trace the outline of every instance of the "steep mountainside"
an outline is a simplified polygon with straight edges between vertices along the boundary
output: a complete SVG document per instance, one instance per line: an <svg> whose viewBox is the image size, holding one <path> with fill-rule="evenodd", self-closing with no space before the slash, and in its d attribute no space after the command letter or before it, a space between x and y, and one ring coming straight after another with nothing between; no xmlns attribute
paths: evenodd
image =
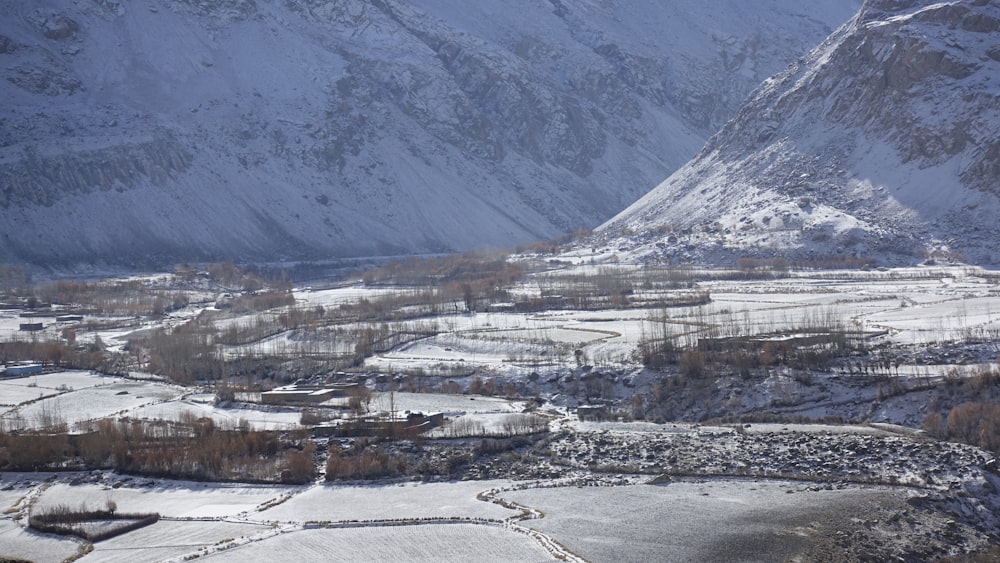
<svg viewBox="0 0 1000 563"><path fill-rule="evenodd" d="M766 3L634 0L628 2L383 0L0 0L0 100L0 260L66 265L158 263L228 257L250 260L306 259L452 250L546 238L603 222L690 158L762 80L786 66L849 18L858 5L840 0L773 0Z"/></svg>
<svg viewBox="0 0 1000 563"><path fill-rule="evenodd" d="M1000 198L1000 3L990 1L868 0L858 15L802 60L766 82L715 137L696 158L601 228L616 244L653 260L730 260L742 256L789 256L796 259L873 258L883 263L912 263L931 255L987 264L1000 264Z"/></svg>

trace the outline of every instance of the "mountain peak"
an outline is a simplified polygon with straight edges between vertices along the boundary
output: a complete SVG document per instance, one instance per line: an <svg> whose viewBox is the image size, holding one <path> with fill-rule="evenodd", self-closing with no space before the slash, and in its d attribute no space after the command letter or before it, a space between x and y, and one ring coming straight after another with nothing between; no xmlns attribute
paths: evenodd
<svg viewBox="0 0 1000 563"><path fill-rule="evenodd" d="M804 58L767 80L696 158L602 228L608 236L621 226L646 235L629 239L637 252L657 260L712 259L731 260L740 256L783 256L806 260L846 259L908 264L936 254L979 263L998 263L993 246L1000 238L995 222L1000 192L1000 68L993 29L1000 29L1000 5L981 1L938 2L881 0L866 3L857 15ZM650 233L662 232L666 225L692 232L667 246Z"/></svg>

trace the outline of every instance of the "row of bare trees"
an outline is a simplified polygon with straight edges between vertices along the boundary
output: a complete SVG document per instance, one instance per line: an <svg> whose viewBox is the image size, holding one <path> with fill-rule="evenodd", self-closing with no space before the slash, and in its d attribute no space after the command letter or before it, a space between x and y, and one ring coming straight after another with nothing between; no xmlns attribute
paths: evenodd
<svg viewBox="0 0 1000 563"><path fill-rule="evenodd" d="M104 354L103 344L98 340L86 346L81 347L73 346L63 342L47 340L11 340L0 343L0 365L20 361L30 361L39 362L55 367L63 368L95 370L111 372L113 362Z"/></svg>
<svg viewBox="0 0 1000 563"><path fill-rule="evenodd" d="M128 473L201 480L305 483L313 476L315 447L303 430L282 435L277 432L219 428L212 420L189 417L179 422L115 421L106 419L95 422L81 433L0 433L0 469L19 471L59 468L109 468Z"/></svg>

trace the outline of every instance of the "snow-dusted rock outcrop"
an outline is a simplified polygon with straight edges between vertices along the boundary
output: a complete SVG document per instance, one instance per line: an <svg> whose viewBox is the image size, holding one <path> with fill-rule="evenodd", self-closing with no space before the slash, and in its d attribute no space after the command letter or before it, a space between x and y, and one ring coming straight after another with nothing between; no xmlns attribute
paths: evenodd
<svg viewBox="0 0 1000 563"><path fill-rule="evenodd" d="M888 263L913 262L934 255L988 264L1000 263L1000 225L1000 70L1000 4L983 0L869 0L855 17L811 53L765 83L697 157L603 227L611 237L625 227L645 235L624 237L619 243L653 259L725 259L776 255L819 260L838 257L871 258Z"/></svg>
<svg viewBox="0 0 1000 563"><path fill-rule="evenodd" d="M253 261L453 250L545 238L605 221L691 157L763 79L786 66L849 18L858 4L831 0L780 0L761 6L736 0L707 3L640 1L592 3L513 0L456 3L439 0L42 0L30 2L0 0L0 232L0 260L55 264L152 263L231 257Z"/></svg>

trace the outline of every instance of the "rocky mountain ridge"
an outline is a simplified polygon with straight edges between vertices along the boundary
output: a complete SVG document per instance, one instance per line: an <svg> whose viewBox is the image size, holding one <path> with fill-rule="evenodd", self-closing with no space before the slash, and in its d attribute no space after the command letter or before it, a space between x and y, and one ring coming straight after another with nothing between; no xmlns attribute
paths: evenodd
<svg viewBox="0 0 1000 563"><path fill-rule="evenodd" d="M805 57L765 83L694 159L601 229L616 244L652 261L732 261L741 257L781 257L810 261L869 261L892 264L943 258L986 264L1000 263L995 247L1000 235L995 219L1000 211L1000 77L1000 4L983 0L932 2L917 0L868 0L858 15Z"/></svg>
<svg viewBox="0 0 1000 563"><path fill-rule="evenodd" d="M135 265L226 258L274 261L450 251L548 238L603 222L692 156L755 86L826 36L857 7L831 1L777 1L760 8L736 1L659 3L479 2L456 5L442 0L152 0L134 3L117 0L44 0L29 3L5 0L0 28L0 93L5 101L0 132L0 261L66 266Z"/></svg>

